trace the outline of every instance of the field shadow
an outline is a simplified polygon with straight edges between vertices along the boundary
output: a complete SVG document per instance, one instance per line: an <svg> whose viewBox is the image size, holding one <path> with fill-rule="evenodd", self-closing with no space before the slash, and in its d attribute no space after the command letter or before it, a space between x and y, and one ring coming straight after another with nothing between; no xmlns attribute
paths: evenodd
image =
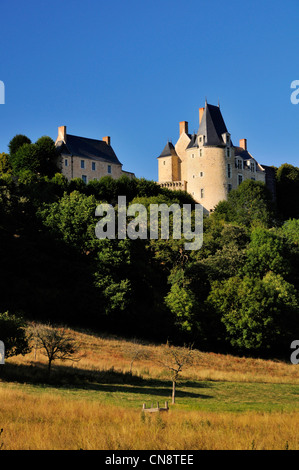
<svg viewBox="0 0 299 470"><path fill-rule="evenodd" d="M83 369L66 365L55 365L49 376L45 364L35 362L30 364L22 364L6 363L0 367L0 381L5 382L13 382L40 385L51 388L72 389L98 392L115 393L113 392L132 393L170 398L169 397L172 384L170 379L161 379L145 378L138 375L127 372L118 371L112 368L108 370L95 370ZM200 393L200 389L211 388L211 385L205 382L185 381L180 381L177 385L176 396L182 398L186 397L203 399L212 398L212 396Z"/></svg>

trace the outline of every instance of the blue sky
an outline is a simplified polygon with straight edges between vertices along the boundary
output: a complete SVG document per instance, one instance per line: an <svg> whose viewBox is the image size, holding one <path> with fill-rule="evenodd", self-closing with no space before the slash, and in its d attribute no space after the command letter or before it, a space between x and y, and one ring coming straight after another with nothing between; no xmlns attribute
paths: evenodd
<svg viewBox="0 0 299 470"><path fill-rule="evenodd" d="M198 108L204 106L205 96L209 103L217 105L218 99L225 122L235 144L242 138L247 138L249 152L261 163L278 166L286 162L299 166L299 106L291 103L291 82L299 78L299 0L287 0L283 3L265 0L236 1L202 0L193 1L77 0L1 0L0 78L5 84L5 104L0 106L0 152L5 151L11 138L20 133L27 135L33 142L43 135L50 135L55 141L58 126L66 124L68 133L93 138L111 135L111 143L125 170L135 172L136 176L157 180L157 158L169 138L174 144L179 137L179 121L188 120L190 133L198 130Z"/></svg>

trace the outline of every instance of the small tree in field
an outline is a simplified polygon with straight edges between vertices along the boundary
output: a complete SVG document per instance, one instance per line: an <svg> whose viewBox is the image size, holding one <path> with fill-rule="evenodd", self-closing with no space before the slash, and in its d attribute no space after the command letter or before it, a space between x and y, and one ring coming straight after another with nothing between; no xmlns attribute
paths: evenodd
<svg viewBox="0 0 299 470"><path fill-rule="evenodd" d="M79 345L76 341L65 328L54 328L49 325L34 325L29 328L29 334L37 349L41 349L48 359L48 373L50 376L52 362L58 359L63 361L67 360L78 361L79 359L73 356L79 352Z"/></svg>
<svg viewBox="0 0 299 470"><path fill-rule="evenodd" d="M125 353L125 354L130 360L130 373L132 373L132 369L134 361L145 359L149 357L149 352L142 343L134 339L131 343L130 342L126 348Z"/></svg>
<svg viewBox="0 0 299 470"><path fill-rule="evenodd" d="M180 374L185 366L193 364L193 351L192 346L186 347L177 347L171 346L167 344L163 352L163 356L157 361L169 371L171 377L172 383L172 404L175 404L176 385L178 381Z"/></svg>

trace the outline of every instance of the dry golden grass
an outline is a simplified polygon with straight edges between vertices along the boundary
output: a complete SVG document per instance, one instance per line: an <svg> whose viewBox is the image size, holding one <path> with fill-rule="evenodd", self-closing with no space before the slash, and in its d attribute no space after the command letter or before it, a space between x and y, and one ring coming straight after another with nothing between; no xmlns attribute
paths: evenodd
<svg viewBox="0 0 299 470"><path fill-rule="evenodd" d="M258 359L195 351L195 359L193 365L185 369L182 374L182 378L193 380L206 380L273 383L286 383L299 384L299 366L279 361ZM85 370L106 370L113 369L123 372L130 371L131 352L136 346L133 341L110 337L98 337L85 332L76 332L72 331L81 345L82 357L78 363L67 362L67 364ZM145 378L158 378L165 377L165 370L156 362L156 357L163 352L163 345L143 344L149 354L147 359L135 360L133 364L133 372ZM34 364L38 362L46 362L45 356L39 351L35 354L34 350L24 357L20 356L9 360L17 364ZM57 361L54 366L61 363Z"/></svg>
<svg viewBox="0 0 299 470"><path fill-rule="evenodd" d="M188 409L175 404L168 413L156 414L141 413L141 402L135 407L108 400L98 392L82 389L76 393L67 389L57 390L50 387L42 389L37 386L21 385L15 383L0 383L0 428L4 429L0 437L0 448L9 450L26 449L83 449L116 450L120 449L133 450L148 449L153 450L248 449L299 449L299 439L297 433L299 422L299 413L290 408L291 411L269 413L262 411L223 412L224 406L219 412L200 409ZM243 383L243 391L252 381L256 384L252 387L267 387L257 383L274 384L299 384L299 368L291 364L275 361L243 358L196 351L194 364L182 372L183 378L193 381L214 381ZM73 332L81 344L82 357L80 362L73 363L73 370L100 371L113 369L122 373L129 371L131 363L131 353L136 346L134 342L117 338L97 337L87 332ZM149 355L133 363L133 373L145 379L165 379L166 373L155 359L163 350L163 345L143 345ZM42 363L46 364L46 358L39 352L33 350L30 354L9 359L7 362L18 365L36 365Z"/></svg>
<svg viewBox="0 0 299 470"><path fill-rule="evenodd" d="M299 440L297 431L299 424L299 413L284 414L280 413L216 413L172 410L163 414L144 414L137 410L111 407L90 401L72 399L68 400L56 395L46 394L35 395L10 389L0 389L1 410L0 416L3 432L0 438L0 444L4 450L61 450L65 449L104 450L209 450L230 449L234 450L261 449L299 449Z"/></svg>

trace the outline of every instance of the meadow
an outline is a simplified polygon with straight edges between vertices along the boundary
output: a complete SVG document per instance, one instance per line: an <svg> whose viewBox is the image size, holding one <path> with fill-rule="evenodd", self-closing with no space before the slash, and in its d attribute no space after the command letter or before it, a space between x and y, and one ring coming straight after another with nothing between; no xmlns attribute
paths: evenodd
<svg viewBox="0 0 299 470"><path fill-rule="evenodd" d="M141 344L120 338L106 337L78 331L73 333L81 344L79 362L55 362L50 379L46 374L46 359L41 352L33 350L26 356L18 356L7 360L1 371L0 392L1 407L0 412L0 448L4 450L61 450L65 449L104 450L246 450L299 449L299 439L296 432L299 424L299 368L295 365L274 360L255 359L195 351L193 364L183 370L177 389L175 405L171 405L171 381L167 370L160 365L157 358L163 356L165 345ZM163 405L166 400L169 404L169 411L162 413L143 413L142 408L143 402L148 406L157 402Z"/></svg>

